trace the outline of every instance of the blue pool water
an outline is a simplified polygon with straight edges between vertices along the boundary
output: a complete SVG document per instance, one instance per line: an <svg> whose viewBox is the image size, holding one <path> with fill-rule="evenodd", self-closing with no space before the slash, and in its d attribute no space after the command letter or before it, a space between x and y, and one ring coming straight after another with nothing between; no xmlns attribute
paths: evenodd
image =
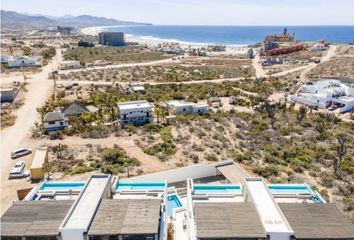
<svg viewBox="0 0 354 240"><path fill-rule="evenodd" d="M85 182L44 182L39 188L39 190L47 190L64 191L73 190L77 191L81 191L85 184Z"/></svg>
<svg viewBox="0 0 354 240"><path fill-rule="evenodd" d="M164 190L166 186L165 182L146 182L142 183L136 182L130 182L118 181L116 188L117 191L124 190Z"/></svg>
<svg viewBox="0 0 354 240"><path fill-rule="evenodd" d="M194 194L198 194L217 193L225 194L230 193L242 193L240 185L231 185L227 184L219 185L199 184L194 184L193 191L194 189Z"/></svg>
<svg viewBox="0 0 354 240"><path fill-rule="evenodd" d="M168 216L172 216L173 214L173 209L177 208L182 207L182 204L179 199L177 195L173 194L174 195L168 195L167 198L167 214Z"/></svg>
<svg viewBox="0 0 354 240"><path fill-rule="evenodd" d="M298 185L290 184L268 184L268 189L269 189L271 193L276 194L314 194L314 192L310 189L308 185L302 184Z"/></svg>

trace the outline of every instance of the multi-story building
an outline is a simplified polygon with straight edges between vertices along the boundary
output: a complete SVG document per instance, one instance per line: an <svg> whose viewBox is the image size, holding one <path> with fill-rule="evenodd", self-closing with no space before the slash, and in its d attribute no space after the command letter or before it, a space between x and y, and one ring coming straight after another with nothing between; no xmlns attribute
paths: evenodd
<svg viewBox="0 0 354 240"><path fill-rule="evenodd" d="M305 240L312 239L323 240L354 239L354 226L334 204L327 203L316 190L306 184L268 184L261 178L247 177L247 172L240 166L229 160L203 165L197 165L138 176L124 180L105 174L94 174L85 182L45 182L31 190L22 201L17 201L1 216L1 239L29 239L90 240L112 239L129 240L166 240L168 235L178 240L231 240Z"/></svg>
<svg viewBox="0 0 354 240"><path fill-rule="evenodd" d="M119 119L121 124L123 125L128 124L137 126L142 125L149 123L153 121L152 109L152 105L147 101L129 101L131 102L126 102L118 103Z"/></svg>
<svg viewBox="0 0 354 240"><path fill-rule="evenodd" d="M113 46L123 46L125 45L124 34L123 32L103 32L99 33L99 44Z"/></svg>

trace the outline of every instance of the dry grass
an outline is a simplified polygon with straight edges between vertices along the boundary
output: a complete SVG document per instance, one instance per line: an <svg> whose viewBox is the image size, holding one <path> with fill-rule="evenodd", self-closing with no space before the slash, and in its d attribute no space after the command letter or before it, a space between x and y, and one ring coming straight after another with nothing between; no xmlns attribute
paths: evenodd
<svg viewBox="0 0 354 240"><path fill-rule="evenodd" d="M338 58L338 57L327 62L320 64L309 73L308 77L313 78L340 78L351 79L354 83L354 58L352 57L342 57Z"/></svg>
<svg viewBox="0 0 354 240"><path fill-rule="evenodd" d="M16 116L11 113L11 110L2 110L1 113L1 129L3 129L10 126L14 125L16 118Z"/></svg>

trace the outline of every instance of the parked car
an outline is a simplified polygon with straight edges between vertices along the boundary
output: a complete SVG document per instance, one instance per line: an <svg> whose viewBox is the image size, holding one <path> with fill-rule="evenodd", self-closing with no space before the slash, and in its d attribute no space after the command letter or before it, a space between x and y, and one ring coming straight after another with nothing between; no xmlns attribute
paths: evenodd
<svg viewBox="0 0 354 240"><path fill-rule="evenodd" d="M339 107L335 105L331 105L328 109L329 111L333 111L337 109Z"/></svg>
<svg viewBox="0 0 354 240"><path fill-rule="evenodd" d="M29 176L30 175L29 172L19 168L13 168L10 173L9 175L9 179L20 178L24 178Z"/></svg>
<svg viewBox="0 0 354 240"><path fill-rule="evenodd" d="M17 149L11 152L11 158L14 159L18 158L19 157L27 155L32 153L32 150L28 148L20 148L18 149Z"/></svg>
<svg viewBox="0 0 354 240"><path fill-rule="evenodd" d="M24 160L21 160L17 161L14 167L15 168L20 168L21 170L24 169L25 165L25 161Z"/></svg>

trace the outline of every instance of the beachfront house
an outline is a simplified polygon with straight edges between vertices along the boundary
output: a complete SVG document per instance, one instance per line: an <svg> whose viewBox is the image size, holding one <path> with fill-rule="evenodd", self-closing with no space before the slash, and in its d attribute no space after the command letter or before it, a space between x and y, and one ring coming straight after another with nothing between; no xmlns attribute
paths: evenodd
<svg viewBox="0 0 354 240"><path fill-rule="evenodd" d="M202 114L208 112L209 109L208 104L204 103L198 103L186 102L178 100L171 100L166 102L166 105L169 113L178 115L179 114L191 114L193 113L198 114Z"/></svg>
<svg viewBox="0 0 354 240"><path fill-rule="evenodd" d="M153 121L152 108L152 103L151 105L148 101L142 100L144 101L134 101L118 103L118 110L119 114L118 114L120 122L123 125L128 124L137 126L142 125L149 123Z"/></svg>
<svg viewBox="0 0 354 240"><path fill-rule="evenodd" d="M64 130L67 126L68 128L68 122L65 118L63 113L59 112L49 112L44 116L43 123L45 133L48 133L53 131Z"/></svg>
<svg viewBox="0 0 354 240"><path fill-rule="evenodd" d="M343 113L351 111L354 109L354 84L346 84L338 80L318 80L320 81L310 82L302 87L296 94L290 96L290 102L296 102L304 104L309 106L321 108L325 109L330 107L331 110L339 109L339 113Z"/></svg>
<svg viewBox="0 0 354 240"><path fill-rule="evenodd" d="M326 49L326 45L325 44L321 42L319 42L315 43L315 44L311 46L310 50L313 51L322 51Z"/></svg>

